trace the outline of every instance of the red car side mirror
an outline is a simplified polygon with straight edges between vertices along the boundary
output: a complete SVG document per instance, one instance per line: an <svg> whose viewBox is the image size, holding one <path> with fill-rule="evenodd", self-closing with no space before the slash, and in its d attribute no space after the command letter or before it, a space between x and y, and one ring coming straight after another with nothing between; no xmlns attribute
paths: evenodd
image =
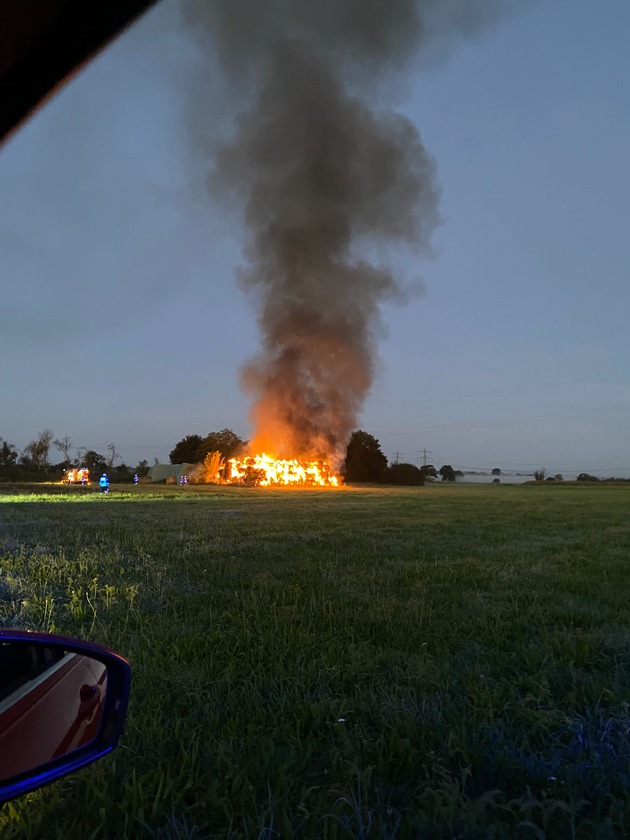
<svg viewBox="0 0 630 840"><path fill-rule="evenodd" d="M106 755L117 745L124 723L130 690L130 667L127 661L115 653L95 644L45 633L0 629L0 804L57 779Z"/></svg>

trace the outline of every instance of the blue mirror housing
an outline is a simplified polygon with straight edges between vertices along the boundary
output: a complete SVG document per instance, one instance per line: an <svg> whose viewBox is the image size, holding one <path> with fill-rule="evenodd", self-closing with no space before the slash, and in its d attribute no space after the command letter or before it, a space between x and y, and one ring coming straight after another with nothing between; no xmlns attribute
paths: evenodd
<svg viewBox="0 0 630 840"><path fill-rule="evenodd" d="M99 645L47 633L0 629L0 804L55 780L108 754L117 745L125 721L130 689L130 665L121 656Z"/></svg>

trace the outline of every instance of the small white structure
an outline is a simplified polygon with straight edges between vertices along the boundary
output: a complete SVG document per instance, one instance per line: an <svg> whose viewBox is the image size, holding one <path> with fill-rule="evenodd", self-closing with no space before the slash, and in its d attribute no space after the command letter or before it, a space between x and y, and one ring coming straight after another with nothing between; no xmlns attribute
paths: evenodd
<svg viewBox="0 0 630 840"><path fill-rule="evenodd" d="M171 477L174 481L178 485L184 476L188 481L193 481L203 470L202 465L185 463L183 464L157 464L149 469L148 476L153 483L165 482Z"/></svg>

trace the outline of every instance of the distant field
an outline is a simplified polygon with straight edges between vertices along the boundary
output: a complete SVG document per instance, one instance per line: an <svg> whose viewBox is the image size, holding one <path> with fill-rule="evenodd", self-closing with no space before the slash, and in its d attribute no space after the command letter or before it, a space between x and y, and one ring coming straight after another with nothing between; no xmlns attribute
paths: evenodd
<svg viewBox="0 0 630 840"><path fill-rule="evenodd" d="M69 633L104 643L131 659L134 678L128 723L119 748L109 758L0 809L2 839L183 838L463 838L621 838L630 834L630 486L560 486L440 485L404 489L278 490L213 487L113 488L111 494L0 489L0 624Z"/></svg>

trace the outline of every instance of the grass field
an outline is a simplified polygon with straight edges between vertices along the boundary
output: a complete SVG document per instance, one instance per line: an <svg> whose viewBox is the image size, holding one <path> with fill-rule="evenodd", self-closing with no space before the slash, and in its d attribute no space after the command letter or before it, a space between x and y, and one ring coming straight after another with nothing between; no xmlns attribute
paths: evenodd
<svg viewBox="0 0 630 840"><path fill-rule="evenodd" d="M132 661L133 681L128 723L119 748L105 760L0 809L2 839L193 838L619 838L630 835L630 487L437 485L410 489L270 490L223 487L114 489L108 498L78 492L0 493L0 623L83 636L116 649Z"/></svg>

